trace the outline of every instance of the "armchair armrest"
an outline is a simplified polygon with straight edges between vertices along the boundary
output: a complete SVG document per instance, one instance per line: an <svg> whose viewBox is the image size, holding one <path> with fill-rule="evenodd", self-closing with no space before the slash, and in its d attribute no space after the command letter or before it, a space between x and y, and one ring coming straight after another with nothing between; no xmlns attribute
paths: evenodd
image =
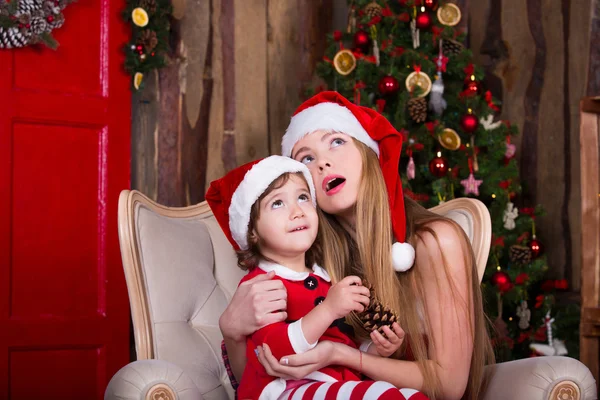
<svg viewBox="0 0 600 400"><path fill-rule="evenodd" d="M201 393L188 375L178 366L163 360L140 360L131 363L120 369L112 378L105 392L104 400L144 400L148 399L183 400L203 400Z"/></svg>
<svg viewBox="0 0 600 400"><path fill-rule="evenodd" d="M596 382L588 368L578 360L568 357L544 356L502 363L486 367L492 374L484 400L516 399L573 400L586 400L597 399Z"/></svg>

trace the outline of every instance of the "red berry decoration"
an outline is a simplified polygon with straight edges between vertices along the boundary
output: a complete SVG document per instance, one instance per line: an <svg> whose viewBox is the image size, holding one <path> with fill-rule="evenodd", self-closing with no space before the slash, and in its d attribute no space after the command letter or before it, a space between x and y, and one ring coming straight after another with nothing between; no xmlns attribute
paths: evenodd
<svg viewBox="0 0 600 400"><path fill-rule="evenodd" d="M438 0L424 0L424 6L427 8L432 10L436 8L438 4Z"/></svg>
<svg viewBox="0 0 600 400"><path fill-rule="evenodd" d="M51 15L47 17L47 21L48 23L52 23L54 21L54 17Z"/></svg>
<svg viewBox="0 0 600 400"><path fill-rule="evenodd" d="M400 85L398 81L395 77L389 75L381 78L379 82L378 89L382 95L389 95L398 92Z"/></svg>
<svg viewBox="0 0 600 400"><path fill-rule="evenodd" d="M543 245L537 238L533 238L529 243L529 248L531 249L533 258L536 258L543 254L544 249Z"/></svg>
<svg viewBox="0 0 600 400"><path fill-rule="evenodd" d="M438 152L437 156L430 161L429 165L429 169L432 174L436 177L440 178L446 175L448 171L448 162L446 158L442 157L440 152Z"/></svg>
<svg viewBox="0 0 600 400"><path fill-rule="evenodd" d="M360 30L355 33L353 42L354 42L355 49L356 48L360 49L363 53L367 53L369 48L370 41L369 36L366 31Z"/></svg>
<svg viewBox="0 0 600 400"><path fill-rule="evenodd" d="M426 12L419 12L416 17L416 27L419 29L426 30L430 28L432 23L432 18L430 14Z"/></svg>
<svg viewBox="0 0 600 400"><path fill-rule="evenodd" d="M469 80L464 86L464 90L467 91L468 95L475 95L479 93L481 89L480 86L479 82Z"/></svg>
<svg viewBox="0 0 600 400"><path fill-rule="evenodd" d="M473 133L477 128L479 124L478 117L473 114L465 114L461 119L460 123L463 130L468 133Z"/></svg>

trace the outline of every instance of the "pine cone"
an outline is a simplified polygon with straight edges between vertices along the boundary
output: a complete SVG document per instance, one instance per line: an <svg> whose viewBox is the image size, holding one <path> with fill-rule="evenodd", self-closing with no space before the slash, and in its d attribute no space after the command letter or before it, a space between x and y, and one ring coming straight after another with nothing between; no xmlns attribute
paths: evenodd
<svg viewBox="0 0 600 400"><path fill-rule="evenodd" d="M0 48L5 48L9 49L14 48L23 47L28 44L30 36L21 32L19 28L15 27L13 27L6 29L0 27Z"/></svg>
<svg viewBox="0 0 600 400"><path fill-rule="evenodd" d="M369 306L362 313L358 314L359 317L362 322L365 329L370 332L377 330L383 335L385 336L382 330L382 326L389 326L391 330L391 325L398 320L397 315L389 308L385 306L375 298L374 291L371 285L365 282L365 286L369 288L371 293Z"/></svg>
<svg viewBox="0 0 600 400"><path fill-rule="evenodd" d="M424 96L417 98L413 98L408 101L407 105L410 117L417 123L421 123L425 121L427 117L427 102Z"/></svg>
<svg viewBox="0 0 600 400"><path fill-rule="evenodd" d="M521 264L525 265L530 263L532 259L532 253L530 248L526 246L518 245L511 245L509 253L509 258L513 263L517 264Z"/></svg>
<svg viewBox="0 0 600 400"><path fill-rule="evenodd" d="M25 14L29 14L34 11L41 8L42 5L40 0L19 0L18 3L17 10L16 14L19 15Z"/></svg>
<svg viewBox="0 0 600 400"><path fill-rule="evenodd" d="M39 35L43 33L47 30L49 30L49 27L45 19L37 17L36 17L32 19L31 26L31 32L35 35Z"/></svg>
<svg viewBox="0 0 600 400"><path fill-rule="evenodd" d="M155 48L158 43L156 32L153 31L149 29L145 29L147 30L142 31L139 38L138 37L137 43L138 45L142 45L146 50L146 52L150 52Z"/></svg>
<svg viewBox="0 0 600 400"><path fill-rule="evenodd" d="M375 17L380 16L382 13L382 8L379 4L374 1L365 6L364 12L365 12L367 16L371 19Z"/></svg>
<svg viewBox="0 0 600 400"><path fill-rule="evenodd" d="M156 13L157 5L155 0L141 0L140 4L139 6L145 10L150 14Z"/></svg>
<svg viewBox="0 0 600 400"><path fill-rule="evenodd" d="M465 48L465 46L461 43L453 39L444 39L443 41L442 48L443 54L447 56L455 56L461 53Z"/></svg>

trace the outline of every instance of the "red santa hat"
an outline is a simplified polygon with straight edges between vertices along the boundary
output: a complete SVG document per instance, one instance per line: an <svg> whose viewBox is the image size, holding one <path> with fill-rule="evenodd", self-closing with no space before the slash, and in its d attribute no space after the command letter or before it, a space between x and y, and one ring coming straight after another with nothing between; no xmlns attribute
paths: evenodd
<svg viewBox="0 0 600 400"><path fill-rule="evenodd" d="M374 151L378 156L386 185L391 212L393 230L396 241L392 247L392 254L393 266L396 271L405 271L411 268L414 263L415 251L411 244L405 243L406 237L406 220L401 178L398 169L402 147L402 136L385 117L373 109L353 104L337 92L327 91L316 95L302 104L294 114L282 140L282 155L291 157L293 147L301 139L308 134L319 130L344 133L363 143Z"/></svg>
<svg viewBox="0 0 600 400"><path fill-rule="evenodd" d="M252 205L256 202L269 186L274 181L285 173L302 173L308 185L314 207L316 205L315 190L311 175L307 167L303 164L290 158L281 156L271 156L260 160L254 161L241 166L231 171L223 177L212 182L206 194L205 198L224 233L236 250L248 250L247 236Z"/></svg>

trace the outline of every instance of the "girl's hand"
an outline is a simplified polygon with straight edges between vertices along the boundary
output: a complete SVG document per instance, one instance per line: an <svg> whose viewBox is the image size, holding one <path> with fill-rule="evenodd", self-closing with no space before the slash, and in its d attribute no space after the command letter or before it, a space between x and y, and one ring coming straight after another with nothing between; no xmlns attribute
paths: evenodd
<svg viewBox="0 0 600 400"><path fill-rule="evenodd" d="M391 330L388 326L384 326L382 329L387 337L385 337L377 330L371 332L370 336L378 354L383 357L388 357L395 353L399 349L403 342L405 335L405 333L398 323L394 322Z"/></svg>
<svg viewBox="0 0 600 400"><path fill-rule="evenodd" d="M272 280L275 275L272 271L266 274L261 274L239 285L231 301L218 321L223 336L238 341L244 340L246 336L250 335L264 326L283 321L287 318L287 292L281 280Z"/></svg>
<svg viewBox="0 0 600 400"><path fill-rule="evenodd" d="M301 379L307 375L324 367L333 363L333 357L335 349L335 343L328 341L323 341L318 343L316 347L304 353L285 356L281 360L277 360L272 354L268 345L264 344L256 348L258 359L270 376L286 379Z"/></svg>
<svg viewBox="0 0 600 400"><path fill-rule="evenodd" d="M362 285L361 279L356 276L348 276L332 286L328 292L326 298L320 306L328 309L332 321L344 317L354 311L358 313L363 312L365 308L369 305L369 299L370 293L369 289Z"/></svg>

